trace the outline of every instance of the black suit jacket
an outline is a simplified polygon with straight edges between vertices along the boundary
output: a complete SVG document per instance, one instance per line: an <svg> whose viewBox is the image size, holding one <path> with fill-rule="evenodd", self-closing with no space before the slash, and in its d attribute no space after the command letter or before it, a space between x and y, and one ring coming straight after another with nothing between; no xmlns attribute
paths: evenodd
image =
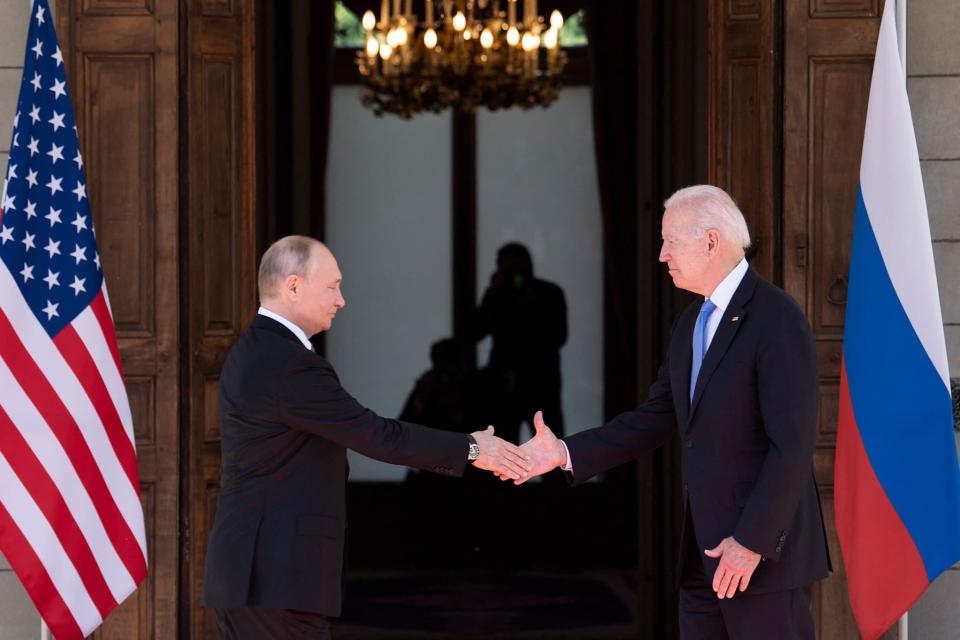
<svg viewBox="0 0 960 640"><path fill-rule="evenodd" d="M813 469L818 402L815 341L803 312L785 292L761 278L750 267L733 296L705 356L692 402L689 398L693 330L703 299L687 307L675 324L665 360L645 402L632 411L621 414L606 425L567 437L575 484L659 446L679 427L681 442L685 525L691 516L699 549L711 549L728 535L764 557L751 580L748 593L776 591L808 585L826 576L830 565L821 509ZM707 575L712 577L719 561L701 555ZM678 577L681 573L689 532L684 525Z"/></svg>
<svg viewBox="0 0 960 640"><path fill-rule="evenodd" d="M340 614L345 525L345 492L348 448L383 461L416 467L451 476L463 475L468 451L468 436L383 418L364 408L342 388L332 366L322 357L310 351L282 324L258 314L245 334L233 346L221 371L219 404L222 454L221 481L216 516L208 544L202 605L220 608L256 607L288 608L335 616Z"/></svg>

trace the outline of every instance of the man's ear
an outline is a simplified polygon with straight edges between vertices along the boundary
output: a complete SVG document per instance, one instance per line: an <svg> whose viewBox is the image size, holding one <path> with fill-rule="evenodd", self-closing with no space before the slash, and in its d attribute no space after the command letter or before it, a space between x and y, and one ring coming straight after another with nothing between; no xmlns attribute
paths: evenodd
<svg viewBox="0 0 960 640"><path fill-rule="evenodd" d="M288 299L295 299L297 295L300 282L300 277L292 273L284 280L283 292Z"/></svg>
<svg viewBox="0 0 960 640"><path fill-rule="evenodd" d="M718 232L714 229L709 229L706 234L708 242L708 252L713 253L717 252L719 249L719 236Z"/></svg>

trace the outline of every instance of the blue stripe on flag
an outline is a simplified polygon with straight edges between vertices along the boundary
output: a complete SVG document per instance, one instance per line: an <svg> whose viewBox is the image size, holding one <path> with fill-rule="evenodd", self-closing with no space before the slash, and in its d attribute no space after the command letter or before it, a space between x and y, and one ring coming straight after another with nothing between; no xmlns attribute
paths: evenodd
<svg viewBox="0 0 960 640"><path fill-rule="evenodd" d="M955 508L960 501L960 474L958 470L950 394L916 334L892 284L867 213L862 193L859 187L851 261L844 348L852 405L864 446L877 477L918 548L928 576L935 577L950 566L960 554L960 512Z"/></svg>

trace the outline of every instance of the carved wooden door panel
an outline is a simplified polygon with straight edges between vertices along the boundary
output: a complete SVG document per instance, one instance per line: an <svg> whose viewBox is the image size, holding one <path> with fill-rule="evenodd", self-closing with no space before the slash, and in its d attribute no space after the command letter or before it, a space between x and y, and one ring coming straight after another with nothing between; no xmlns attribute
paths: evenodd
<svg viewBox="0 0 960 640"><path fill-rule="evenodd" d="M185 445L187 505L181 510L184 518L182 628L193 639L218 637L211 613L199 607L207 539L214 517L219 480L220 450L217 404L219 373L228 350L247 325L255 310L255 202L253 17L253 0L188 0L186 4L185 74L182 84L186 97L185 163L185 223L187 250L182 281L187 301L186 327L190 361L186 373L188 404Z"/></svg>
<svg viewBox="0 0 960 640"><path fill-rule="evenodd" d="M794 0L786 4L785 29L783 244L783 287L802 304L813 327L817 343L821 395L815 463L835 573L817 586L814 596L814 612L822 640L858 637L850 607L834 519L833 477L842 339L848 271L864 124L881 8L881 0Z"/></svg>
<svg viewBox="0 0 960 640"><path fill-rule="evenodd" d="M57 21L87 169L88 186L134 420L147 534L149 569L145 584L96 631L95 638L214 638L214 628L199 606L205 544L215 505L219 467L219 439L217 429L217 378L226 351L245 326L255 309L253 0L57 0Z"/></svg>
<svg viewBox="0 0 960 640"><path fill-rule="evenodd" d="M56 7L57 27L75 111L88 184L88 192L114 318L127 391L131 406L138 458L141 493L146 523L149 569L146 580L135 593L116 610L93 636L98 639L175 638L177 633L179 392L179 356L178 225L179 221L178 140L178 0L58 0Z"/></svg>
<svg viewBox="0 0 960 640"><path fill-rule="evenodd" d="M773 0L714 0L709 3L708 122L708 172L711 183L727 190L736 201L747 219L753 243L751 263L764 277L774 280L777 276L779 245L777 241L779 210L779 131L777 117L778 108L776 87L777 69L775 56L776 4Z"/></svg>

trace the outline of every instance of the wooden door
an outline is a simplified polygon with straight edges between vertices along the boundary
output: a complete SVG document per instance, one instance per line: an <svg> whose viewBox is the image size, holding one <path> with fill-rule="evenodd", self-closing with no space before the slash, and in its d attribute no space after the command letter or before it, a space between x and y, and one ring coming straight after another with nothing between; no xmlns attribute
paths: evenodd
<svg viewBox="0 0 960 640"><path fill-rule="evenodd" d="M846 286L864 122L881 8L881 0L713 0L710 13L710 173L712 182L729 189L744 210L759 250L753 261L762 273L784 287L801 304L811 322L816 337L820 378L820 400L815 467L822 498L835 573L815 587L813 607L819 638L826 640L858 637L849 604L834 519L833 474L838 404L838 391Z"/></svg>
<svg viewBox="0 0 960 640"><path fill-rule="evenodd" d="M146 524L149 569L145 583L115 611L93 637L98 639L175 638L177 633L179 445L178 419L180 361L178 327L181 304L178 288L178 129L178 0L59 0L56 7L57 27L75 111L88 184L88 192L114 318L136 439L141 493Z"/></svg>
<svg viewBox="0 0 960 640"><path fill-rule="evenodd" d="M730 190L743 209L759 250L752 260L762 273L782 285L804 308L816 335L820 378L820 405L815 462L834 566L833 575L815 587L813 608L820 639L857 638L856 626L850 609L833 512L833 476L844 309L863 132L881 8L881 0L713 0L710 15L710 175L713 182Z"/></svg>
<svg viewBox="0 0 960 640"><path fill-rule="evenodd" d="M185 372L188 408L184 427L186 470L184 524L181 635L195 639L218 637L210 611L199 608L207 539L215 513L220 467L220 444L217 406L219 373L228 350L255 313L255 196L253 20L253 0L189 0L186 4L185 74L182 84L187 112L184 143L186 165L184 169L186 254L182 282L187 307L186 324L189 364Z"/></svg>
<svg viewBox="0 0 960 640"><path fill-rule="evenodd" d="M820 378L820 405L815 463L835 573L817 586L814 596L814 612L822 640L858 637L849 601L834 519L833 476L838 406L838 393L847 280L863 133L881 6L880 0L806 0L788 2L785 18L784 171L783 210L783 287L801 303L811 322L816 337Z"/></svg>
<svg viewBox="0 0 960 640"><path fill-rule="evenodd" d="M747 220L752 237L751 264L765 277L776 280L779 257L778 229L779 209L779 138L777 77L779 73L776 53L778 4L772 0L713 0L709 3L708 34L708 172L711 183L728 191L738 203Z"/></svg>

